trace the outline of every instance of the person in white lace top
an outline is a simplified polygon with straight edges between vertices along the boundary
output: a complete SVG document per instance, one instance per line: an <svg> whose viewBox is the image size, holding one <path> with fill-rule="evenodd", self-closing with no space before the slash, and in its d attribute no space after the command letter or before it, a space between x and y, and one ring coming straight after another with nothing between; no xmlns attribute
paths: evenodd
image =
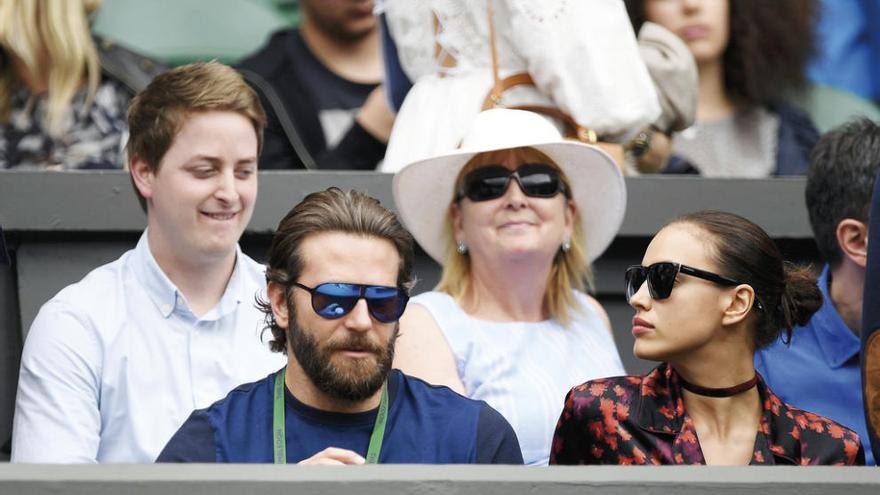
<svg viewBox="0 0 880 495"><path fill-rule="evenodd" d="M414 84L397 116L382 170L394 172L412 161L452 150L458 145L493 84L490 25L494 25L498 72L501 78L524 73L531 76L534 86L519 86L505 93L503 106L535 104L555 107L572 116L578 124L596 131L601 140L619 142L629 139L659 116L660 109L652 81L639 53L635 36L621 0L493 0L491 19L486 0L387 0L379 3L378 10L384 13L405 74Z"/></svg>
<svg viewBox="0 0 880 495"><path fill-rule="evenodd" d="M396 348L395 366L430 383L445 385L472 398L484 400L508 419L516 432L527 464L547 464L553 432L569 388L588 377L615 376L624 372L606 314L597 301L585 293L590 265L612 241L622 222L627 196L621 172L610 157L597 147L562 139L557 128L541 115L520 110L492 109L477 115L459 150L410 164L394 176L394 199L403 221L425 251L444 266L442 279L436 290L413 297L400 323L400 336Z"/></svg>

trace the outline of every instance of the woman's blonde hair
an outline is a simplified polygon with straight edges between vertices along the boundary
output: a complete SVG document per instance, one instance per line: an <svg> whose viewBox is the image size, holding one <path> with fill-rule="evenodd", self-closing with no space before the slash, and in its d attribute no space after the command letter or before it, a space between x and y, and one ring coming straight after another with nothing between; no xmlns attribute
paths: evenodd
<svg viewBox="0 0 880 495"><path fill-rule="evenodd" d="M47 81L48 102L46 119L49 135L57 138L64 133L64 123L71 102L85 81L87 89L86 106L92 104L100 79L100 66L96 48L89 29L88 16L100 6L101 0L0 0L0 44L6 57L0 78L0 123L7 124L10 118L12 94L23 84L16 76L10 58L16 58L34 78Z"/></svg>
<svg viewBox="0 0 880 495"><path fill-rule="evenodd" d="M450 198L449 212L444 225L445 256L441 279L435 289L449 294L461 304L466 300L474 304L478 304L477 295L472 292L473 287L471 277L470 256L458 253L453 231L452 209L456 199L455 195L461 188L463 179L467 173L482 166L499 163L510 155L519 163L545 163L556 166L551 159L536 149L528 147L522 147L477 154L463 168L456 179L453 198ZM592 289L592 273L586 258L586 248L583 241L583 231L580 220L580 213L575 207L573 234L571 240L571 248L566 252L561 249L557 251L549 276L543 303L550 316L564 325L568 324L571 318L571 309L580 309L572 290L584 291L588 288ZM570 183L561 168L560 176L565 186L566 196L570 199Z"/></svg>

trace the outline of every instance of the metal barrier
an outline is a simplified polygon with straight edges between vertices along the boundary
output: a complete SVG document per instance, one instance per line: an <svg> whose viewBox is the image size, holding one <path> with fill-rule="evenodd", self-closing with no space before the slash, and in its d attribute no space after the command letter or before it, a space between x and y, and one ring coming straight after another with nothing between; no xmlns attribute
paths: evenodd
<svg viewBox="0 0 880 495"><path fill-rule="evenodd" d="M287 495L291 493L315 495L331 494L384 495L402 493L442 495L477 493L484 495L534 495L640 494L647 495L760 493L764 495L816 495L820 494L875 495L880 489L880 471L872 467L841 468L837 467L634 467L604 466L582 467L464 466L393 465L345 467L250 465L97 465L71 466L26 465L0 465L0 493L21 495L64 494L162 495L173 493L192 495L220 495L250 493Z"/></svg>

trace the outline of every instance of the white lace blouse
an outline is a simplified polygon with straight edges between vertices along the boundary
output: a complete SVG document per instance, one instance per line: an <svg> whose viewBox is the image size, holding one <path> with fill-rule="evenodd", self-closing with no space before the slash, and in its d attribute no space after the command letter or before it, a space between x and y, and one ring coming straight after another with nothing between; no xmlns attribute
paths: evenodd
<svg viewBox="0 0 880 495"><path fill-rule="evenodd" d="M528 71L534 81L538 91L551 99L553 104L569 114L580 124L595 129L599 134L624 139L658 118L660 110L653 84L639 54L636 40L622 0L493 0L497 52L502 76ZM384 0L378 8L385 13L405 73L415 83L429 76L455 77L488 70L491 66L487 4L487 0ZM480 102L489 89L487 85L479 94ZM443 60L453 60L454 67L447 67Z"/></svg>

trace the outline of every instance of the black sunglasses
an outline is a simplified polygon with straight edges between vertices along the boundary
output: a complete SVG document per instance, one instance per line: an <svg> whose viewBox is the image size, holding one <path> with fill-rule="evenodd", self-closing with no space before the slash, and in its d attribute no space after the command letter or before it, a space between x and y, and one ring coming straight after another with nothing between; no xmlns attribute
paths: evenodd
<svg viewBox="0 0 880 495"><path fill-rule="evenodd" d="M521 164L514 172L501 165L489 165L478 168L468 173L463 180L463 185L456 195L456 201L466 197L475 202L491 200L503 196L506 192L512 178L514 178L525 195L538 198L551 198L561 192L565 192L565 187L559 175L559 171L550 165L538 163Z"/></svg>
<svg viewBox="0 0 880 495"><path fill-rule="evenodd" d="M311 294L311 304L314 311L320 316L326 319L338 319L349 313L361 298L365 299L371 316L382 323L390 323L398 320L404 311L410 297L401 289L394 287L331 282L319 284L313 288L294 282L292 285L307 291Z"/></svg>
<svg viewBox="0 0 880 495"><path fill-rule="evenodd" d="M626 292L627 303L647 279L650 296L655 300L668 298L672 291L677 274L681 273L717 283L726 286L740 285L741 282L706 271L673 262L658 262L647 267L638 265L634 265L627 268L625 274Z"/></svg>

